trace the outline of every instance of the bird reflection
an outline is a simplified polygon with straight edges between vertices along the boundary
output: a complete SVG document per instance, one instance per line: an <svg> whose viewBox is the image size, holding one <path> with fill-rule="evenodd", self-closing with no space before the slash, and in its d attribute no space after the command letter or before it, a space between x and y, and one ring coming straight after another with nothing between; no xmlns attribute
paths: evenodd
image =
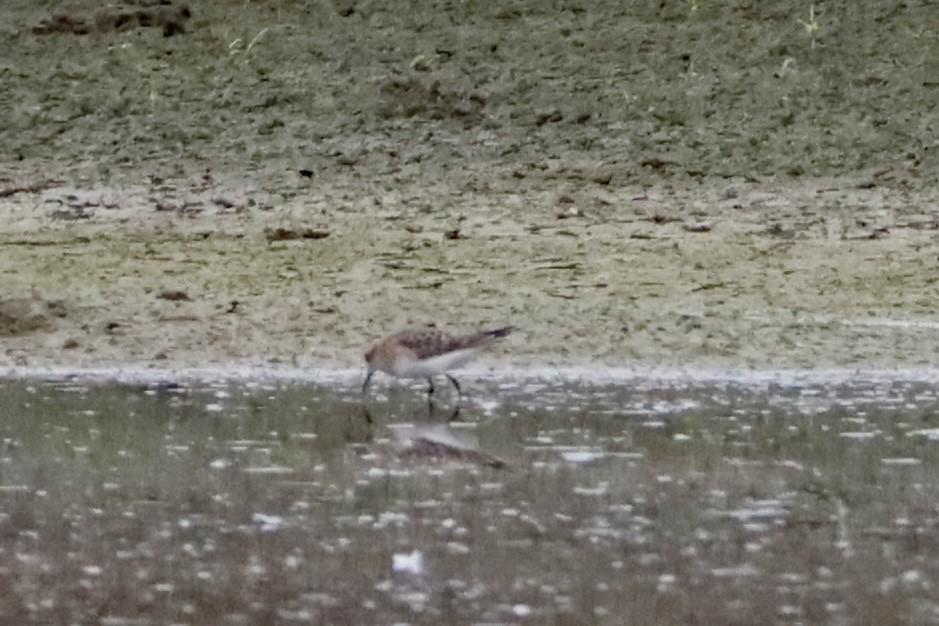
<svg viewBox="0 0 939 626"><path fill-rule="evenodd" d="M398 457L403 460L412 460L465 463L502 469L507 466L505 461L487 452L481 450L477 442L469 440L463 433L457 433L449 424L395 424L389 426Z"/></svg>

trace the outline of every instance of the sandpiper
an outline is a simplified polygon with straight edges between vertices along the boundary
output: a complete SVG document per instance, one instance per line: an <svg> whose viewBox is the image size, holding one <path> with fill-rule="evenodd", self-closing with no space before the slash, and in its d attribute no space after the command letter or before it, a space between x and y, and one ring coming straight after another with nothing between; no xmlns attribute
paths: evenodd
<svg viewBox="0 0 939 626"><path fill-rule="evenodd" d="M512 326L460 335L447 333L431 326L423 328L407 329L388 336L375 343L364 355L369 369L361 390L364 395L375 371L382 371L395 377L408 378L425 378L429 381L428 397L429 401L434 391L433 376L444 375L451 381L457 391L458 401L462 394L458 381L447 372L463 365L473 358L476 352L496 339L504 337L512 331Z"/></svg>

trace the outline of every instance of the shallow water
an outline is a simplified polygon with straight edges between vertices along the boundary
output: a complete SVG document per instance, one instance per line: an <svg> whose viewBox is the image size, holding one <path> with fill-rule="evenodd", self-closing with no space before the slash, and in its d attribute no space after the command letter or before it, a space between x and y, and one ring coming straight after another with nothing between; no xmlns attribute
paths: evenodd
<svg viewBox="0 0 939 626"><path fill-rule="evenodd" d="M580 623L931 622L939 620L934 588L939 580L939 424L935 375L929 372L640 373L601 370L501 374L492 379L467 374L461 421L446 424L455 397L444 388L431 417L422 389L380 382L363 402L355 372L339 372L312 382L295 378L231 379L163 374L124 375L115 383L89 375L7 380L0 385L0 616L9 623L459 623L492 622Z"/></svg>

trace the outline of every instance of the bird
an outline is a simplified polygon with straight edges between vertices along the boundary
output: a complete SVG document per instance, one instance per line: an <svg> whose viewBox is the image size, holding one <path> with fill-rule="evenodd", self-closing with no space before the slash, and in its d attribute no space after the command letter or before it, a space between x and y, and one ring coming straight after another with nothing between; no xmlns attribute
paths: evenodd
<svg viewBox="0 0 939 626"><path fill-rule="evenodd" d="M506 336L515 329L510 326L464 334L451 334L431 326L420 328L410 328L388 335L371 346L365 354L367 374L361 390L364 395L375 372L380 371L399 378L424 378L429 382L428 397L429 403L435 390L433 376L443 375L452 383L457 392L458 403L462 396L462 391L458 381L448 372L463 365L472 359L477 351L496 340Z"/></svg>

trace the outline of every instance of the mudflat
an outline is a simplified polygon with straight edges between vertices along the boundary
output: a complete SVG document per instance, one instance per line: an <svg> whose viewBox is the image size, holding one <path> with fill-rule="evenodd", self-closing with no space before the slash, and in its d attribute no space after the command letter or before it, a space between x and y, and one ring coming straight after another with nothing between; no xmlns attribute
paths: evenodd
<svg viewBox="0 0 939 626"><path fill-rule="evenodd" d="M579 363L739 367L907 367L931 365L939 348L939 317L935 313L939 224L936 96L939 89L939 16L924 2L887 7L874 1L808 9L803 3L599 2L548 5L532 3L374 3L208 2L198 6L72 2L65 8L42 3L6 9L0 137L0 364L39 365L359 364L366 344L391 330L431 322L454 329L510 324L520 329L491 358L521 364Z"/></svg>

